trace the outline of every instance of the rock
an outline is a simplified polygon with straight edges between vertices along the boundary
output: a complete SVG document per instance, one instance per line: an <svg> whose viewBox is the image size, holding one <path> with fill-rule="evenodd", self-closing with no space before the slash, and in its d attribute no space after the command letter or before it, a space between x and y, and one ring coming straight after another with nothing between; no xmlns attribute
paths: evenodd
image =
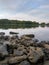
<svg viewBox="0 0 49 65"><path fill-rule="evenodd" d="M20 46L16 49L21 50L22 50L26 47L23 45L18 45Z"/></svg>
<svg viewBox="0 0 49 65"><path fill-rule="evenodd" d="M4 36L0 36L0 40L4 41Z"/></svg>
<svg viewBox="0 0 49 65"><path fill-rule="evenodd" d="M27 60L25 60L23 61L18 65L30 65L30 64Z"/></svg>
<svg viewBox="0 0 49 65"><path fill-rule="evenodd" d="M2 36L5 35L5 32L0 32L1 37Z"/></svg>
<svg viewBox="0 0 49 65"><path fill-rule="evenodd" d="M26 59L27 57L28 56L25 55L21 56L11 57L9 60L9 64L13 64L18 63Z"/></svg>
<svg viewBox="0 0 49 65"><path fill-rule="evenodd" d="M14 53L14 55L18 56L22 56L24 54L22 50L16 50L15 48Z"/></svg>
<svg viewBox="0 0 49 65"><path fill-rule="evenodd" d="M32 40L36 43L40 41L37 39Z"/></svg>
<svg viewBox="0 0 49 65"><path fill-rule="evenodd" d="M28 40L29 40L33 39L24 35L22 35L21 38L21 40L25 40L23 39Z"/></svg>
<svg viewBox="0 0 49 65"><path fill-rule="evenodd" d="M27 37L34 38L35 37L34 34L25 34L27 35L22 35Z"/></svg>
<svg viewBox="0 0 49 65"><path fill-rule="evenodd" d="M45 54L45 59L48 60L49 60L49 45L48 44L44 44L43 47L44 47L43 51Z"/></svg>
<svg viewBox="0 0 49 65"><path fill-rule="evenodd" d="M9 65L6 63L0 63L0 65Z"/></svg>
<svg viewBox="0 0 49 65"><path fill-rule="evenodd" d="M4 60L5 58L5 57L1 52L0 54L0 61Z"/></svg>
<svg viewBox="0 0 49 65"><path fill-rule="evenodd" d="M8 55L8 53L6 49L6 45L1 45L0 48L0 53L2 53L4 55Z"/></svg>
<svg viewBox="0 0 49 65"><path fill-rule="evenodd" d="M25 54L26 54L27 51L26 50L24 45L20 45L17 49L14 49L14 54L17 56L21 56Z"/></svg>
<svg viewBox="0 0 49 65"><path fill-rule="evenodd" d="M49 45L48 44L44 44L43 47L47 49L49 49Z"/></svg>
<svg viewBox="0 0 49 65"><path fill-rule="evenodd" d="M8 54L13 54L14 52L13 46L8 44L6 44L6 46Z"/></svg>
<svg viewBox="0 0 49 65"><path fill-rule="evenodd" d="M8 65L9 58L7 58L1 61L0 62L1 65Z"/></svg>
<svg viewBox="0 0 49 65"><path fill-rule="evenodd" d="M10 36L4 36L4 40L7 41L9 41Z"/></svg>
<svg viewBox="0 0 49 65"><path fill-rule="evenodd" d="M22 45L27 46L33 46L34 42L32 39L22 39L21 42Z"/></svg>
<svg viewBox="0 0 49 65"><path fill-rule="evenodd" d="M0 41L0 45L3 45L3 42L5 41Z"/></svg>
<svg viewBox="0 0 49 65"><path fill-rule="evenodd" d="M49 65L49 60L47 61L45 61L43 65Z"/></svg>
<svg viewBox="0 0 49 65"><path fill-rule="evenodd" d="M31 63L37 63L39 59L40 62L42 60L43 60L44 56L44 54L41 48L37 47L36 48L34 47L30 47L28 55L28 58ZM40 60L40 59L41 59L41 60Z"/></svg>
<svg viewBox="0 0 49 65"><path fill-rule="evenodd" d="M8 33L12 34L18 34L20 33L12 32L12 31Z"/></svg>

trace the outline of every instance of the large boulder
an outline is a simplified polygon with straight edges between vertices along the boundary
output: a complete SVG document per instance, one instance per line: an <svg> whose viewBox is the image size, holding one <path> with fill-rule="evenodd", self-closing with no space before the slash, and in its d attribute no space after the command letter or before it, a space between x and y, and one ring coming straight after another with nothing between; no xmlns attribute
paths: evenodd
<svg viewBox="0 0 49 65"><path fill-rule="evenodd" d="M36 48L34 47L29 47L31 48L27 50L29 50L28 57L29 61L32 63L37 63L38 61L44 60L43 57L44 59L44 54L41 48L37 47ZM40 59L41 59L42 60L40 60Z"/></svg>

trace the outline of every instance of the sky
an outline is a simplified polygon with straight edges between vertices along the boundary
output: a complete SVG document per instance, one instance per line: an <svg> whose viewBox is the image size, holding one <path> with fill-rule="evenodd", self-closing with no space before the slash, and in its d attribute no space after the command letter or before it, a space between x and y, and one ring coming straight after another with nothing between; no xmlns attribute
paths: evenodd
<svg viewBox="0 0 49 65"><path fill-rule="evenodd" d="M10 19L17 20L24 20L29 21L27 20L32 21L43 22L47 22L45 23L49 22L49 0L0 0L0 19L8 19L12 20Z"/></svg>

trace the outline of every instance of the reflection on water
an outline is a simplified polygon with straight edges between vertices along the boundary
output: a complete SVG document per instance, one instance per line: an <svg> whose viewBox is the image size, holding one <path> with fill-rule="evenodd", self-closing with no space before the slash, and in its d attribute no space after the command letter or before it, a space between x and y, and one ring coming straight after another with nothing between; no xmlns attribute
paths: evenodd
<svg viewBox="0 0 49 65"><path fill-rule="evenodd" d="M49 27L43 27L45 28L39 27L35 28L30 28L26 29L28 28L22 29L5 29L7 30L0 29L0 32L5 32L7 36L8 35L9 35L10 30L11 31L18 32L19 34L18 35L20 36L26 34L35 34L35 38L39 40L40 41L49 41Z"/></svg>

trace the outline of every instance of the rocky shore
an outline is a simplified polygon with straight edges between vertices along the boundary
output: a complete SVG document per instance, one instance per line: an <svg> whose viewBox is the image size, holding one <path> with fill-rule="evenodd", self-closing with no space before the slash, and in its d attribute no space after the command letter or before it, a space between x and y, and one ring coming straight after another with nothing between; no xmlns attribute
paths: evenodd
<svg viewBox="0 0 49 65"><path fill-rule="evenodd" d="M35 36L32 34L23 35L20 37L17 34L12 32L12 34L16 34L11 36L5 36L4 32L2 32L0 33L0 65L49 65L49 42L46 42L46 41L41 41L41 42L38 42L38 40L37 39L34 39ZM47 63L45 63L46 61ZM10 33L11 33L11 32Z"/></svg>

